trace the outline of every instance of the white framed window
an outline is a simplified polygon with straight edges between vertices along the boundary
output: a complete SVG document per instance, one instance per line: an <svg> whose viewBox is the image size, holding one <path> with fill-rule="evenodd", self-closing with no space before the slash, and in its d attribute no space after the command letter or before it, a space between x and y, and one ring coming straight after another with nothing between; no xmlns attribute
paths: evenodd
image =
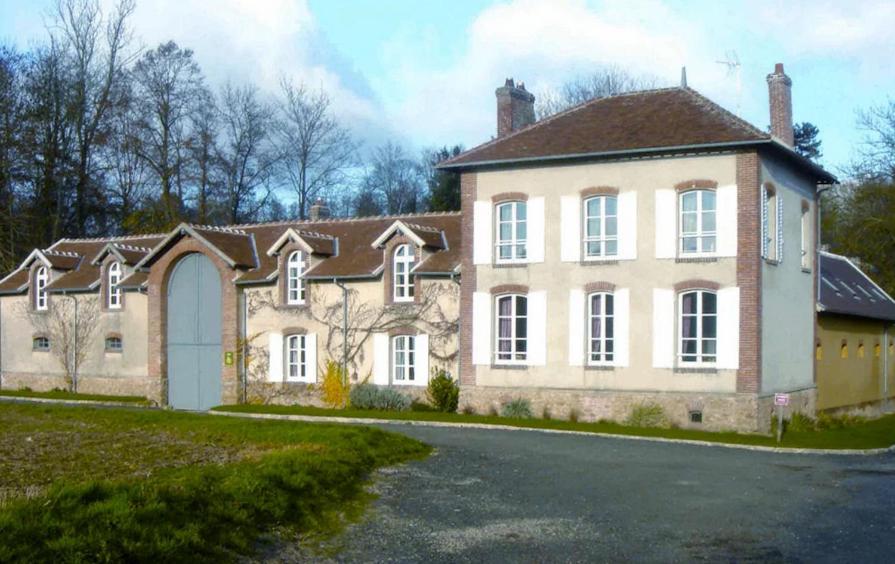
<svg viewBox="0 0 895 564"><path fill-rule="evenodd" d="M40 266L35 273L35 309L39 311L46 311L48 307L47 291L46 289L49 280L48 269L44 266Z"/></svg>
<svg viewBox="0 0 895 564"><path fill-rule="evenodd" d="M495 310L496 322L495 342L496 346L495 361L499 364L522 364L528 359L528 300L526 295L511 294L497 297Z"/></svg>
<svg viewBox="0 0 895 564"><path fill-rule="evenodd" d="M616 257L618 253L618 223L617 200L616 196L597 196L589 198L584 201L584 239L585 259L595 259L605 257Z"/></svg>
<svg viewBox="0 0 895 564"><path fill-rule="evenodd" d="M681 293L679 299L679 357L681 364L694 365L714 365L717 359L717 295L714 291L702 290L694 290Z"/></svg>
<svg viewBox="0 0 895 564"><path fill-rule="evenodd" d="M304 380L307 376L307 339L305 335L297 335L286 335L285 342L285 358L286 380Z"/></svg>
<svg viewBox="0 0 895 564"><path fill-rule="evenodd" d="M294 251L289 254L287 261L287 304L292 305L299 305L305 303L305 282L302 276L305 269L304 254L302 251Z"/></svg>
<svg viewBox="0 0 895 564"><path fill-rule="evenodd" d="M119 286L121 279L121 264L118 262L114 262L109 265L107 276L108 308L114 310L121 309L122 302L121 299L121 290Z"/></svg>
<svg viewBox="0 0 895 564"><path fill-rule="evenodd" d="M497 215L496 229L497 233L496 241L497 262L501 263L510 262L521 262L527 260L527 203L523 201L510 201L496 205Z"/></svg>
<svg viewBox="0 0 895 564"><path fill-rule="evenodd" d="M50 349L50 339L45 336L35 336L32 341L32 350L36 352L48 352Z"/></svg>
<svg viewBox="0 0 895 564"><path fill-rule="evenodd" d="M812 265L811 246L812 233L811 224L810 205L807 202L803 203L800 221L801 241L800 245L801 267L806 270L810 269Z"/></svg>
<svg viewBox="0 0 895 564"><path fill-rule="evenodd" d="M413 278L411 272L415 258L413 248L408 244L401 244L396 248L393 259L393 298L395 302L410 302L414 300L414 289Z"/></svg>
<svg viewBox="0 0 895 564"><path fill-rule="evenodd" d="M779 247L782 213L780 203L780 199L775 189L765 185L762 189L761 215L762 235L761 247L762 257L770 261L780 261Z"/></svg>
<svg viewBox="0 0 895 564"><path fill-rule="evenodd" d="M400 335L394 337L392 341L393 358L392 365L392 381L395 383L410 383L415 381L416 377L416 338L411 335Z"/></svg>
<svg viewBox="0 0 895 564"><path fill-rule="evenodd" d="M711 190L692 190L681 194L679 200L680 215L679 220L679 251L682 255L705 254L715 253L717 240L716 223L716 193Z"/></svg>
<svg viewBox="0 0 895 564"><path fill-rule="evenodd" d="M588 363L592 365L610 364L614 361L615 327L614 294L606 292L599 292L588 295Z"/></svg>

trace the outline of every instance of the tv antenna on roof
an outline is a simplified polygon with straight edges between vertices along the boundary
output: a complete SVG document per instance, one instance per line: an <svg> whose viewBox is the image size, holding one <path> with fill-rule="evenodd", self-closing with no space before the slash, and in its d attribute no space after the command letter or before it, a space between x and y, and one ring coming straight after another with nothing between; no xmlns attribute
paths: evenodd
<svg viewBox="0 0 895 564"><path fill-rule="evenodd" d="M742 91L741 74L741 63L737 53L735 50L728 50L725 54L725 60L717 60L716 63L721 64L727 67L727 77L735 76L736 80L736 115L740 116L740 104Z"/></svg>

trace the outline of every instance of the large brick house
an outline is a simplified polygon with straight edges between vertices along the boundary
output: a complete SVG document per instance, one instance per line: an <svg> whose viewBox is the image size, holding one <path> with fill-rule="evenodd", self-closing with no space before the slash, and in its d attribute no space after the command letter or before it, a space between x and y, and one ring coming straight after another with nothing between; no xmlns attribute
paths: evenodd
<svg viewBox="0 0 895 564"><path fill-rule="evenodd" d="M164 235L98 240L63 240L44 250L37 250L0 284L0 373L3 387L62 385L64 372L47 351L59 345L39 329L71 296L98 301L97 323L78 377L80 390L141 393L175 407L197 408L242 401L316 401L308 385L317 382L323 361L348 356L351 378L420 392L434 367L459 375L462 403L483 412L508 399L528 397L539 415L544 407L557 417L576 411L582 419L624 419L638 403L660 403L674 423L758 431L769 422L769 393L792 392L798 409L814 411L815 246L817 186L836 179L792 150L791 83L780 64L768 78L772 129L768 135L685 86L601 98L535 123L532 94L510 81L497 90L497 137L440 165L461 175L462 212L359 219L330 219L320 203L309 221L221 227L183 225ZM342 296L349 295L346 327Z"/></svg>

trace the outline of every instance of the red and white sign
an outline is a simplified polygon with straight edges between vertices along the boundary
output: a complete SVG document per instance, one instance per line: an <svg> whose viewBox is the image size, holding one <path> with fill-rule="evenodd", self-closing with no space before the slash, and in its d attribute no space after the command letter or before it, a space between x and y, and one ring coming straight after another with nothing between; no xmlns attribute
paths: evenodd
<svg viewBox="0 0 895 564"><path fill-rule="evenodd" d="M790 394L784 393L777 393L774 397L774 402L776 406L788 406L790 403Z"/></svg>

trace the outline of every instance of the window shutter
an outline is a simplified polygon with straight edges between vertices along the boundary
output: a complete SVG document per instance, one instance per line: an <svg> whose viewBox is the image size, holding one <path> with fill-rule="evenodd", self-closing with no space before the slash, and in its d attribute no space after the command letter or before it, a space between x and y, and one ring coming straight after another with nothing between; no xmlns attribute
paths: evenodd
<svg viewBox="0 0 895 564"><path fill-rule="evenodd" d="M626 368L629 364L630 302L630 289L617 289L614 293L614 365Z"/></svg>
<svg viewBox="0 0 895 564"><path fill-rule="evenodd" d="M718 293L718 348L717 367L723 369L738 369L740 332L739 295L739 287L721 289Z"/></svg>
<svg viewBox="0 0 895 564"><path fill-rule="evenodd" d="M388 335L383 333L375 333L373 336L373 346L374 350L373 363L373 383L379 385L388 385L390 378L390 340Z"/></svg>
<svg viewBox="0 0 895 564"><path fill-rule="evenodd" d="M674 340L675 330L675 294L671 289L653 289L653 368L672 368L674 364L675 344Z"/></svg>
<svg viewBox="0 0 895 564"><path fill-rule="evenodd" d="M761 257L767 259L769 250L768 247L768 243L769 219L767 215L768 211L767 209L769 200L768 192L766 187L762 187L761 191L760 214L761 227L760 232L761 239L760 243L761 251Z"/></svg>
<svg viewBox="0 0 895 564"><path fill-rule="evenodd" d="M427 385L429 376L429 337L426 333L415 336L415 361L416 363L414 384L423 386Z"/></svg>
<svg viewBox="0 0 895 564"><path fill-rule="evenodd" d="M776 212L777 216L776 223L776 229L777 233L776 240L777 247L776 252L776 259L779 263L783 261L784 242L784 230L783 195L781 190L777 195L776 199L777 203L777 207Z"/></svg>
<svg viewBox="0 0 895 564"><path fill-rule="evenodd" d="M655 191L655 240L656 258L676 258L678 239L677 234L677 213L676 191L668 189L660 189Z"/></svg>
<svg viewBox="0 0 895 564"><path fill-rule="evenodd" d="M633 260L637 258L637 193L633 191L620 192L617 199L618 251L618 258L622 260Z"/></svg>
<svg viewBox="0 0 895 564"><path fill-rule="evenodd" d="M483 292L476 292L473 294L472 351L472 362L476 365L491 365L491 350L492 346L491 331L492 314L491 305L491 294Z"/></svg>
<svg viewBox="0 0 895 564"><path fill-rule="evenodd" d="M720 256L737 257L737 185L719 187L716 193L716 218L717 240L717 254Z"/></svg>
<svg viewBox="0 0 895 564"><path fill-rule="evenodd" d="M490 264L492 260L492 235L495 229L492 220L492 203L484 201L475 201L473 208L473 260L474 264Z"/></svg>
<svg viewBox="0 0 895 564"><path fill-rule="evenodd" d="M570 366L583 366L585 358L586 322L587 311L584 291L580 289L571 289L569 295L569 312L568 350L569 357L568 361Z"/></svg>
<svg viewBox="0 0 895 564"><path fill-rule="evenodd" d="M577 196L562 196L560 201L561 207L561 260L565 262L579 262L581 255L581 251L583 244L583 239L581 227L582 218L581 199Z"/></svg>
<svg viewBox="0 0 895 564"><path fill-rule="evenodd" d="M306 377L306 381L310 383L316 383L317 381L318 370L317 361L317 334L308 334L305 336L306 358L306 369L307 373Z"/></svg>
<svg viewBox="0 0 895 564"><path fill-rule="evenodd" d="M528 317L527 321L528 347L528 365L537 366L542 366L546 364L546 358L547 354L546 347L547 304L545 291L537 291L528 293Z"/></svg>
<svg viewBox="0 0 895 564"><path fill-rule="evenodd" d="M529 263L539 263L544 262L545 254L545 201L543 197L530 198L527 203L527 254Z"/></svg>
<svg viewBox="0 0 895 564"><path fill-rule="evenodd" d="M273 332L269 332L269 350L268 373L268 382L284 382L284 341L282 333Z"/></svg>

